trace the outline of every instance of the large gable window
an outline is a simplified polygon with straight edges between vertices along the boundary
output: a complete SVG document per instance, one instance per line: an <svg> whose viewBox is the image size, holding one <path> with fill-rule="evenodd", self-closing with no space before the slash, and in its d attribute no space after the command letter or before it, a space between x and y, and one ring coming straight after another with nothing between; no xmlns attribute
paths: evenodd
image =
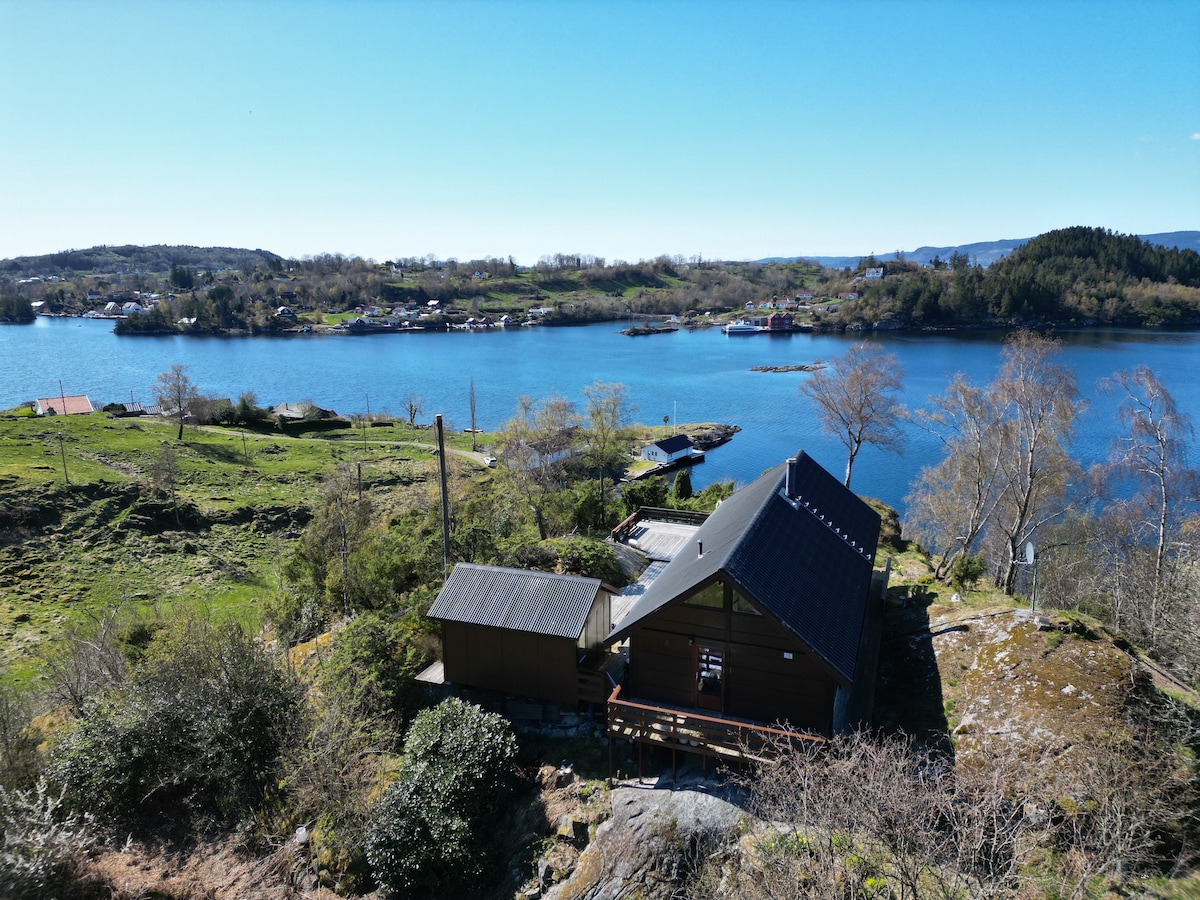
<svg viewBox="0 0 1200 900"><path fill-rule="evenodd" d="M761 616L762 614L745 596L735 589L732 593L732 608L734 612L739 613Z"/></svg>
<svg viewBox="0 0 1200 900"><path fill-rule="evenodd" d="M705 587L688 597L684 602L688 605L719 609L724 608L724 587L722 583L716 582Z"/></svg>

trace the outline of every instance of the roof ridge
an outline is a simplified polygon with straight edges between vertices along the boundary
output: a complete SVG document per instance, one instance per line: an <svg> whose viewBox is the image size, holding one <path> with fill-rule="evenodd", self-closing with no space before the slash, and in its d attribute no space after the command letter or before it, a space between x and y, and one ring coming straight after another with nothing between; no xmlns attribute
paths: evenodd
<svg viewBox="0 0 1200 900"><path fill-rule="evenodd" d="M871 556L864 547L860 547L850 536L848 531L844 532L830 519L821 514L819 510L806 499L798 493L796 497L789 497L784 488L780 487L777 492L781 498L798 510L802 507L837 536L852 549L869 562L873 561Z"/></svg>

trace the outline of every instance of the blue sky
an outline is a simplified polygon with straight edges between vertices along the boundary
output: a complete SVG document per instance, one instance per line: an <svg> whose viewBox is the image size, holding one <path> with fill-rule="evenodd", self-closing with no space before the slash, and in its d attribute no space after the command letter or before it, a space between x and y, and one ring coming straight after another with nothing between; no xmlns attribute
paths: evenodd
<svg viewBox="0 0 1200 900"><path fill-rule="evenodd" d="M0 258L103 244L158 243L259 247L294 257L334 251L371 258L515 256L523 264L557 251L633 260L665 253L712 258L851 254L1022 237L1077 224L1140 233L1200 228L1200 2L701 2L81 2L0 0Z"/></svg>

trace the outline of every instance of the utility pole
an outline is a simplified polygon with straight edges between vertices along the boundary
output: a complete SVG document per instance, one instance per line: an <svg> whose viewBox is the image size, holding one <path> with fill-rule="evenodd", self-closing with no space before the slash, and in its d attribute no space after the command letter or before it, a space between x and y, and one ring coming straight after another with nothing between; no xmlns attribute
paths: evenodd
<svg viewBox="0 0 1200 900"><path fill-rule="evenodd" d="M450 553L450 522L448 500L448 479L444 437L443 420L441 414L436 414L435 419L437 438L437 449L440 466L440 478L442 513L443 541L443 574L448 570Z"/></svg>
<svg viewBox="0 0 1200 900"><path fill-rule="evenodd" d="M69 485L70 483L68 473L62 434L61 431L58 435L58 440L60 447L64 477L65 482ZM65 408L65 402L64 404L64 410Z"/></svg>

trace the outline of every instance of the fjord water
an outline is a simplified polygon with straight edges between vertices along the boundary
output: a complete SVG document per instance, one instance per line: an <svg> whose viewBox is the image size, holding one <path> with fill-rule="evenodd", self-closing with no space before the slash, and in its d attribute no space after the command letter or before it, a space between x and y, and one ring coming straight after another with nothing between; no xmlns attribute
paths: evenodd
<svg viewBox="0 0 1200 900"><path fill-rule="evenodd" d="M813 407L796 392L806 373L751 372L752 366L785 366L827 360L863 340L878 342L895 355L904 371L905 405L920 409L959 371L981 384L993 378L1000 360L1003 332L753 335L728 337L715 328L642 337L620 335L621 322L566 328L543 327L363 336L213 337L124 337L113 334L111 321L40 318L33 325L0 327L0 408L59 393L85 393L98 404L131 399L151 403L155 376L176 362L189 366L189 375L204 394L233 398L252 389L262 405L307 399L345 415L367 411L403 415L403 397L411 391L424 397L423 423L440 412L452 428L469 427L469 381L474 378L478 426L488 431L497 428L514 413L517 397L561 394L583 406L582 389L596 380L625 383L639 421L661 425L665 416L681 423L711 421L738 424L743 431L692 471L697 488L723 478L744 484L801 447L840 478L845 469L845 449L820 432ZM1140 364L1148 365L1172 392L1183 411L1200 418L1200 382L1195 375L1200 333L1110 329L1062 333L1062 362L1074 370L1087 407L1082 411L1074 452L1085 465L1103 459L1117 434L1116 397L1097 391L1097 380ZM852 487L899 507L921 468L941 458L935 439L910 426L903 457L866 447L856 462Z"/></svg>

